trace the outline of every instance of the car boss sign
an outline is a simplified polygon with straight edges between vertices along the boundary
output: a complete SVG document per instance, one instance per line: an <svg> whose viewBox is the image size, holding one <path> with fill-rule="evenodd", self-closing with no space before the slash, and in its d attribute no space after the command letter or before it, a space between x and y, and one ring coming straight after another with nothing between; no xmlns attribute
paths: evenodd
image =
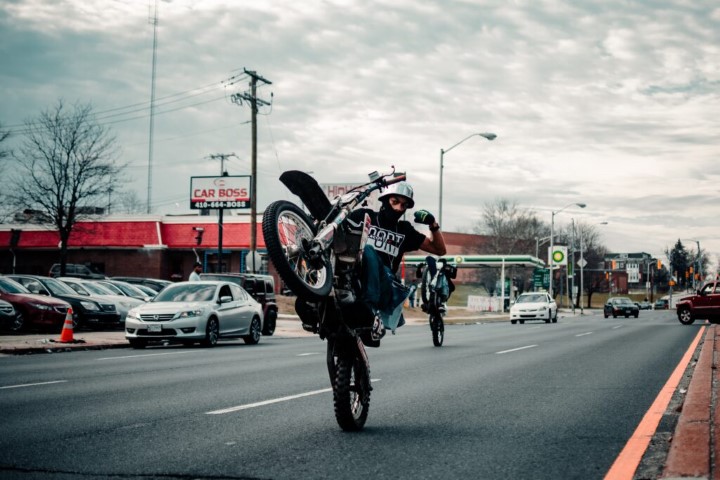
<svg viewBox="0 0 720 480"><path fill-rule="evenodd" d="M250 208L250 180L251 176L222 176L218 177L191 177L190 190L190 209L199 209Z"/></svg>

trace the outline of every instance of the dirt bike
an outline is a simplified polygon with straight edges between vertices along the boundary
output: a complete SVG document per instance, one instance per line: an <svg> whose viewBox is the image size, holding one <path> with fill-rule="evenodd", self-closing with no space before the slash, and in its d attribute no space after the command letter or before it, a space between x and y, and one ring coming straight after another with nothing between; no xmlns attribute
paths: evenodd
<svg viewBox="0 0 720 480"><path fill-rule="evenodd" d="M306 325L306 318L314 318L312 331L327 341L326 363L332 387L335 417L341 428L347 431L360 431L366 422L369 408L371 387L369 362L364 343L372 327L373 312L358 298L360 290L359 278L363 252L370 227L370 217L366 213L361 231L352 231L345 220L352 210L365 202L372 193L405 179L405 175L395 175L394 166L392 172L385 174L371 173L369 182L354 188L330 201L314 178L302 171L286 171L280 177L281 182L302 201L309 214L292 202L281 200L270 203L263 216L262 229L268 254L277 272L290 290L297 295L296 309Z"/></svg>
<svg viewBox="0 0 720 480"><path fill-rule="evenodd" d="M429 315L429 324L431 329L433 342L434 346L439 347L443 345L444 337L444 318L446 311L446 303L454 289L451 279L456 278L457 270L455 266L450 265L442 258L438 263L433 256L426 257L425 268L421 270L422 285L421 290L421 298L422 300L421 309Z"/></svg>

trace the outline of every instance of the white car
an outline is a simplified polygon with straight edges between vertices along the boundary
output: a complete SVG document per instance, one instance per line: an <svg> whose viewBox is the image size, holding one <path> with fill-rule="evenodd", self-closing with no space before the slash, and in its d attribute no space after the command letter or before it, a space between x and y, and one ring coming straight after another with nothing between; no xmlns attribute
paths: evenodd
<svg viewBox="0 0 720 480"><path fill-rule="evenodd" d="M548 323L552 322L557 323L557 303L545 292L532 292L519 295L510 309L510 320L513 325L518 322L522 324L527 320L542 320Z"/></svg>
<svg viewBox="0 0 720 480"><path fill-rule="evenodd" d="M57 277L56 279L64 283L74 290L79 295L87 296L93 298L100 299L106 302L112 302L116 305L116 309L120 317L120 323L124 322L129 310L145 302L139 299L122 295L118 295L99 284L89 280L71 277Z"/></svg>
<svg viewBox="0 0 720 480"><path fill-rule="evenodd" d="M188 345L199 342L208 347L214 346L220 338L242 338L246 344L258 344L263 326L263 315L261 305L239 286L233 283L217 281L177 282L165 288L151 301L132 309L127 315L125 323L125 336L132 348L143 348L151 341L161 341L178 342Z"/></svg>

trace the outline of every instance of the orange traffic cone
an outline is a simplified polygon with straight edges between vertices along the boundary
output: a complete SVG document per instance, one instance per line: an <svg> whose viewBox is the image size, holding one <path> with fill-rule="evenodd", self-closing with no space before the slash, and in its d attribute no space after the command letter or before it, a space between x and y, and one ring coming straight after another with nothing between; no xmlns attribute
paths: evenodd
<svg viewBox="0 0 720 480"><path fill-rule="evenodd" d="M66 317L64 323L60 338L57 342L62 343L74 343L73 332L73 313L72 308L68 308Z"/></svg>

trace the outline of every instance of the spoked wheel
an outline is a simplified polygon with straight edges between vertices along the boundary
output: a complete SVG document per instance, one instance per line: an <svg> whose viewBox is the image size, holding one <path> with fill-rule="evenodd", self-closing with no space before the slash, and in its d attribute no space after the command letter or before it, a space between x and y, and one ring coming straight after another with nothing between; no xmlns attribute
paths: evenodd
<svg viewBox="0 0 720 480"><path fill-rule="evenodd" d="M434 346L438 347L442 346L444 338L444 322L442 316L438 315L431 316L431 326L433 342Z"/></svg>
<svg viewBox="0 0 720 480"><path fill-rule="evenodd" d="M8 327L11 332L22 332L25 327L25 317L23 313L16 309L16 314L11 322Z"/></svg>
<svg viewBox="0 0 720 480"><path fill-rule="evenodd" d="M334 367L330 371L334 370L333 389L333 398L336 420L341 428L345 431L358 431L363 428L368 416L370 397L370 373L365 363L356 352L344 351L334 355ZM327 348L331 348L329 343Z"/></svg>
<svg viewBox="0 0 720 480"><path fill-rule="evenodd" d="M217 318L211 317L207 321L205 338L202 340L201 344L206 347L213 347L217 344L219 336L219 324Z"/></svg>
<svg viewBox="0 0 720 480"><path fill-rule="evenodd" d="M333 273L328 258L324 261L322 266L311 265L307 260L302 240L309 242L315 235L315 228L306 213L293 203L282 200L274 202L267 207L263 216L262 230L269 256L278 273L286 284L297 296L310 301L317 301L327 296L332 288Z"/></svg>

